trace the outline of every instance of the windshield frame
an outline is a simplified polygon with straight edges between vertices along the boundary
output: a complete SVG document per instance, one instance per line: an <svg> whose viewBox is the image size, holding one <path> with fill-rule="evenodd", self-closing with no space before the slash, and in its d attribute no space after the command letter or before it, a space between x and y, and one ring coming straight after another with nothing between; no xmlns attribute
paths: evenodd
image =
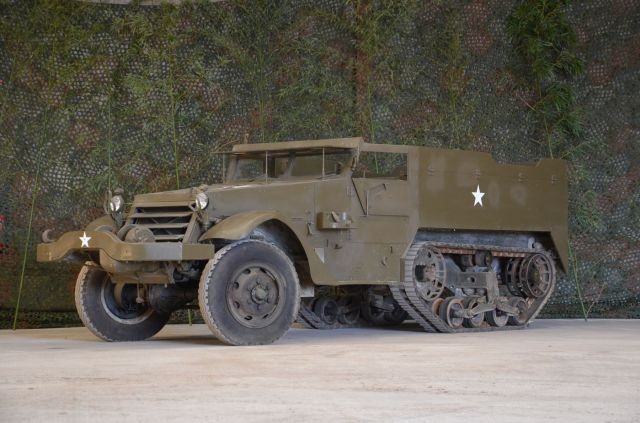
<svg viewBox="0 0 640 423"><path fill-rule="evenodd" d="M225 183L248 182L269 182L269 180L289 180L312 179L321 179L343 177L350 175L354 165L357 160L357 149L349 148L323 147L314 147L306 149L278 150L274 151L269 150L246 152L231 152L228 165L225 174ZM310 157L312 156L322 156L322 169L320 173L316 175L311 174L307 175L290 175L293 169L297 160L302 157ZM267 169L267 171L256 177L238 177L239 163L244 159L262 160L264 163L262 170ZM333 154L344 154L345 158L339 173L327 173L325 157ZM293 159L287 166L287 170L278 176L272 175L270 166L274 163L275 159L280 157L288 157Z"/></svg>

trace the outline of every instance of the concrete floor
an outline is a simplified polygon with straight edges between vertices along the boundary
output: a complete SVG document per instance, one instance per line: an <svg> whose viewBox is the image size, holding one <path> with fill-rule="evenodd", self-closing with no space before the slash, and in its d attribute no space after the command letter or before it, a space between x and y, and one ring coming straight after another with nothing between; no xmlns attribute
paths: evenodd
<svg viewBox="0 0 640 423"><path fill-rule="evenodd" d="M167 327L151 341L135 343L108 343L97 340L84 328L0 331L0 421L147 421L304 421L461 421L549 421L640 422L640 321L620 320L538 320L528 330L496 333L448 335L425 334L410 324L397 329L348 329L325 331L293 329L275 345L256 347L226 347L214 340L204 325Z"/></svg>

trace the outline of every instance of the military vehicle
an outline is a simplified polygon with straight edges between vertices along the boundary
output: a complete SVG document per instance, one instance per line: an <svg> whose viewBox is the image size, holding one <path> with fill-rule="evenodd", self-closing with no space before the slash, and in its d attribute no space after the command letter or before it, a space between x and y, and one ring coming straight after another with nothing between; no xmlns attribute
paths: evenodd
<svg viewBox="0 0 640 423"><path fill-rule="evenodd" d="M269 344L281 337L296 320L308 328L328 328L399 323L409 318L429 332L461 332L523 328L536 317L552 293L556 282L556 262L563 271L567 266L567 175L564 161L548 159L525 165L498 164L489 154L412 146L364 143L361 138L336 139L235 145L228 156L223 183L167 192L136 195L128 208L120 190L105 204L106 214L79 231L68 232L55 241L48 231L38 249L39 261L76 260L86 263L78 275L75 295L78 312L85 325L97 336L108 341L144 340L160 331L174 310L199 307L206 324L220 341L233 345Z"/></svg>

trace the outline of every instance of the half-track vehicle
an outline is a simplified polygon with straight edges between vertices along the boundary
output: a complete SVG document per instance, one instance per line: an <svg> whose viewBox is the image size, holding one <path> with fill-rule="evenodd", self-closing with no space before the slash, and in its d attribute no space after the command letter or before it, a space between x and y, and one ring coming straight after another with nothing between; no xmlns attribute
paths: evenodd
<svg viewBox="0 0 640 423"><path fill-rule="evenodd" d="M548 158L525 165L498 164L489 154L412 146L364 143L361 138L336 139L235 145L227 158L223 183L173 191L136 195L128 207L120 190L107 202L106 214L81 230L63 234L56 241L48 231L38 249L38 261L77 260L84 263L77 279L75 298L78 312L87 329L107 341L143 340L159 332L175 310L198 307L206 323L218 340L231 345L269 344L281 337L295 321L307 327L320 329L366 325L396 324L413 319L427 332L461 332L523 328L535 318L554 291L557 267L567 268L567 178L565 162Z"/></svg>

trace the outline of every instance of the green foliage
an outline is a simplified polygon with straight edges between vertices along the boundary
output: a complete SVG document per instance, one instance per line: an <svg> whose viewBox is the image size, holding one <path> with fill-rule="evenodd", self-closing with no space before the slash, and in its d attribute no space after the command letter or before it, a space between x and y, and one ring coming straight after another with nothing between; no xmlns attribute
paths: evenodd
<svg viewBox="0 0 640 423"><path fill-rule="evenodd" d="M534 92L532 101L523 100L542 126L543 140L547 146L549 155L553 157L567 148L566 138L580 136L582 125L581 116L576 104L574 89L567 81L582 74L584 70L584 63L576 54L576 37L575 32L567 20L562 8L570 0L525 0L518 5L507 20L507 31L511 37L516 51L522 62L520 68L521 73Z"/></svg>
<svg viewBox="0 0 640 423"><path fill-rule="evenodd" d="M376 92L376 86L392 84L398 64L393 55L395 36L410 25L418 4L416 0L381 0L377 1L367 0L352 0L348 2L353 8L355 16L346 25L352 33L355 40L355 61L354 65L358 127L363 137L373 143L377 142L376 135L379 129L375 116Z"/></svg>
<svg viewBox="0 0 640 423"><path fill-rule="evenodd" d="M438 36L434 39L432 47L437 59L444 64L439 105L440 113L438 117L432 124L431 132L439 134L444 141L441 147L454 148L469 148L473 133L479 129L474 127L473 116L478 112L477 95L470 86L472 81L468 73L470 59L464 47L464 29L459 9L449 8L443 11L443 18L439 25L437 32Z"/></svg>
<svg viewBox="0 0 640 423"><path fill-rule="evenodd" d="M637 35L637 14L615 15L620 34L610 33L607 42L581 47L581 55L594 62L615 56L605 74L616 82L615 90L591 89L589 78L581 78L583 63L577 56L576 36L566 15L593 41L607 25L608 6L590 1L587 9L557 0L505 2L461 2L402 0L260 0L198 1L150 7L141 2L125 5L63 0L0 1L0 208L8 223L0 241L9 247L6 257L0 253L0 306L13 307L24 251L27 255L24 308L74 307L66 285L49 283L52 274L72 287L74 268L64 265L38 265L33 260L38 234L54 226L59 232L81 227L100 214L106 190L123 186L129 201L133 193L172 189L219 181L222 161L215 152L228 150L233 143L366 135L370 141L490 151L498 161L536 161L542 154L569 159L571 219L574 265L557 301L574 302L574 287L584 278L613 278L610 274L594 272L601 264L589 256L589 242L638 242L639 192L632 185L639 150L634 142L638 105L633 50L623 44ZM511 56L504 30L506 24L517 55ZM35 197L32 233L28 236L30 207ZM525 142L536 129L539 145ZM577 87L586 87L588 95L578 97ZM616 301L620 300L627 292L619 289ZM581 298L590 299L588 285ZM602 295L614 298L611 289Z"/></svg>
<svg viewBox="0 0 640 423"><path fill-rule="evenodd" d="M597 200L597 195L594 191L590 190L581 194L577 200L577 204L572 208L572 216L576 223L577 228L581 231L586 232L598 232L604 229L603 217L601 213L595 205Z"/></svg>

